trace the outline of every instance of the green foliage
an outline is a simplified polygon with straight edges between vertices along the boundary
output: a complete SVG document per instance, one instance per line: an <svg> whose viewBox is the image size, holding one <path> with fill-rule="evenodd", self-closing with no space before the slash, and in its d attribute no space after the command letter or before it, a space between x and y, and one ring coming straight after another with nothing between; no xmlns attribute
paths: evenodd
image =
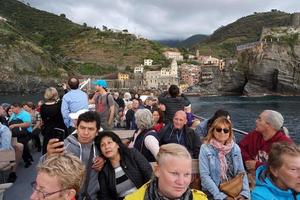
<svg viewBox="0 0 300 200"><path fill-rule="evenodd" d="M260 37L261 33L263 27L284 26L290 25L290 13L285 13L277 10L272 12L257 13L244 17L243 17L232 23L225 26L222 26L213 33L209 38L198 44L195 48L199 49L200 53L202 52L209 53L212 55L221 57L234 56L235 52L235 46L246 43L258 41Z"/></svg>
<svg viewBox="0 0 300 200"><path fill-rule="evenodd" d="M117 67L113 66L107 67L102 67L96 64L92 63L86 63L81 65L80 65L78 69L81 74L86 75L102 75L108 73L116 72L117 71Z"/></svg>

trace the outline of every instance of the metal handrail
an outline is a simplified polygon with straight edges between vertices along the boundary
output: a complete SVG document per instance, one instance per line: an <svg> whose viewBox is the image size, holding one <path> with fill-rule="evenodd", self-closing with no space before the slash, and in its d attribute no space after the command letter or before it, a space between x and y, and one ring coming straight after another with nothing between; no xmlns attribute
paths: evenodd
<svg viewBox="0 0 300 200"><path fill-rule="evenodd" d="M248 132L243 131L235 128L233 128L233 132L234 131L238 133L240 133L244 135L248 135ZM201 120L205 120L207 119L200 116L194 114L195 117Z"/></svg>

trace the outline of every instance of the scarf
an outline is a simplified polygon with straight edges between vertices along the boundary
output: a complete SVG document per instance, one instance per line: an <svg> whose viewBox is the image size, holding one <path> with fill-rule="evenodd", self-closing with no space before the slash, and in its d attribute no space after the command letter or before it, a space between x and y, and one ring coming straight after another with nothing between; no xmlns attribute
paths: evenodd
<svg viewBox="0 0 300 200"><path fill-rule="evenodd" d="M159 193L158 188L158 181L157 176L150 181L150 182L145 194L144 200L172 200L168 198L163 196ZM186 192L179 198L173 200L193 200L193 196L191 190L188 188Z"/></svg>
<svg viewBox="0 0 300 200"><path fill-rule="evenodd" d="M226 144L224 145L213 138L213 139L210 140L209 144L210 144L215 148L218 150L218 156L220 161L221 171L221 176L222 180L227 180L227 176L226 173L228 169L227 161L225 156L232 150L234 143L232 139L230 142L226 142Z"/></svg>

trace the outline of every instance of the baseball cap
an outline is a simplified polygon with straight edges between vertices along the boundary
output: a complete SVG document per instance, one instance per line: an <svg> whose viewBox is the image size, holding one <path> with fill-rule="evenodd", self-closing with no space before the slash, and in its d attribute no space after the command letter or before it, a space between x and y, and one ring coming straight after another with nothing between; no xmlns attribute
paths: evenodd
<svg viewBox="0 0 300 200"><path fill-rule="evenodd" d="M92 83L92 84L97 85L104 88L107 88L107 82L104 80L99 79L101 80L97 80L93 82Z"/></svg>

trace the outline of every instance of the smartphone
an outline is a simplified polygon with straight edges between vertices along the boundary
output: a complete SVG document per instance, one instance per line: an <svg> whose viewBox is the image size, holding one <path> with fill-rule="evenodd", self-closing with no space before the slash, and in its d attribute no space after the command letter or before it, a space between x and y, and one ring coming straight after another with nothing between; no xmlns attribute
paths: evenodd
<svg viewBox="0 0 300 200"><path fill-rule="evenodd" d="M65 135L65 130L58 128L54 128L54 130L52 134L52 138L56 138L60 140L58 141L64 141Z"/></svg>

